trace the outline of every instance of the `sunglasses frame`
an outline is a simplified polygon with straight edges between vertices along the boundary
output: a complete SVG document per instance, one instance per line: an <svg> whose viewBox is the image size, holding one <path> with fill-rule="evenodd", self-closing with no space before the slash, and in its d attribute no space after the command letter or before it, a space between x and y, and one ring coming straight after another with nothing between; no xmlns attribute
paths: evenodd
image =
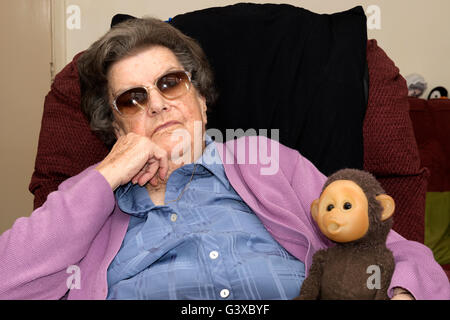
<svg viewBox="0 0 450 320"><path fill-rule="evenodd" d="M118 93L115 96L112 103L113 108L123 117L131 116L135 115L127 115L122 113L117 106L116 102L119 97L124 93L130 90L140 88L144 88L147 93L147 100L150 95L150 89L156 89L159 94L164 98L168 100L174 100L180 97L189 92L191 84L192 84L191 73L187 71L183 70L171 70L158 77L152 85L146 86L143 85L139 86L135 86L122 90ZM171 98L168 97L158 88L157 83L164 77L174 73L183 73L187 75L188 81L184 84L186 87L186 92L178 96ZM134 102L136 106L142 109L143 112L147 109L140 104L136 102ZM149 103L147 103L147 108L149 107Z"/></svg>

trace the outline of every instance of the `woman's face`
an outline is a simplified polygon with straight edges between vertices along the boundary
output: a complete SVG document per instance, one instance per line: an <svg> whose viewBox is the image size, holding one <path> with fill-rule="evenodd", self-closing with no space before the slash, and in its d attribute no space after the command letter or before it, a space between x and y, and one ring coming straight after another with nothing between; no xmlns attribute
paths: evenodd
<svg viewBox="0 0 450 320"><path fill-rule="evenodd" d="M166 99L155 87L149 89L149 102L144 111L132 116L124 117L113 108L117 136L132 132L149 138L160 147L167 151L170 161L176 152L179 157L183 152L185 157L188 151L192 150L190 160L193 161L200 156L204 147L202 140L206 122L206 107L205 98L198 93L192 83L188 92L180 97L173 100ZM174 54L167 48L160 46L155 46L142 50L131 56L123 58L112 65L107 75L108 79L110 103L112 104L113 98L121 91L137 86L145 86L152 87L157 79L168 72L174 70L184 70Z"/></svg>

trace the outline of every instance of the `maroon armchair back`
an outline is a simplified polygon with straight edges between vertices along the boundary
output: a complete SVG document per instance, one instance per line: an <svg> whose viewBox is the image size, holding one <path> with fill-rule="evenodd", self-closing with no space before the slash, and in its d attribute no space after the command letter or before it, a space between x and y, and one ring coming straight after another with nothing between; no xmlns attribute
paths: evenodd
<svg viewBox="0 0 450 320"><path fill-rule="evenodd" d="M408 239L424 243L425 200L429 170L421 166L420 157L409 112L409 107L407 87L405 79L400 75L399 70L394 63L377 44L376 40L369 40L367 48L367 58L369 70L369 100L364 125L364 168L375 175L386 191L395 199L396 205L393 229Z"/></svg>
<svg viewBox="0 0 450 320"><path fill-rule="evenodd" d="M399 75L399 70L374 40L368 40L366 53L369 75L369 97L363 125L364 155L364 169L374 174L388 193L394 197L397 209L394 218L394 229L406 238L423 243L424 227L425 197L428 171L421 167L418 150L409 116L406 81ZM49 193L55 190L62 181L79 173L89 166L102 160L108 152L107 148L89 128L88 120L82 113L80 106L80 87L76 63L80 53L56 76L45 101L34 172L28 189L35 195L34 208L39 207L44 203Z"/></svg>

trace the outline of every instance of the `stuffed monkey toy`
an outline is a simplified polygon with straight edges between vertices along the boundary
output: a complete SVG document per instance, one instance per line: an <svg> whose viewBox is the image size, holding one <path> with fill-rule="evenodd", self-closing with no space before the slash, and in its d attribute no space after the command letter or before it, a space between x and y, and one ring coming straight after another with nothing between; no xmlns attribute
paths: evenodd
<svg viewBox="0 0 450 320"><path fill-rule="evenodd" d="M374 176L365 171L353 169L342 169L330 176L324 186L319 199L314 200L311 206L311 214L323 234L337 244L329 248L317 251L314 255L312 263L308 276L303 283L300 294L295 300L326 299L346 299L383 300L388 298L387 292L395 266L394 259L392 253L386 246L387 236L392 226L392 217L395 207L394 200L386 194Z"/></svg>

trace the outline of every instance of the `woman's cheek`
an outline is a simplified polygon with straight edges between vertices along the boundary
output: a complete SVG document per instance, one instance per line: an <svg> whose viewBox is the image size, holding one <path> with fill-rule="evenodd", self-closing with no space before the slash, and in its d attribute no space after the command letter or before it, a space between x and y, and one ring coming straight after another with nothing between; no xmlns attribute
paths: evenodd
<svg viewBox="0 0 450 320"><path fill-rule="evenodd" d="M146 122L144 118L138 117L139 118L127 119L126 126L128 130L128 132L132 132L143 136L147 136L150 132L150 127L146 126Z"/></svg>

